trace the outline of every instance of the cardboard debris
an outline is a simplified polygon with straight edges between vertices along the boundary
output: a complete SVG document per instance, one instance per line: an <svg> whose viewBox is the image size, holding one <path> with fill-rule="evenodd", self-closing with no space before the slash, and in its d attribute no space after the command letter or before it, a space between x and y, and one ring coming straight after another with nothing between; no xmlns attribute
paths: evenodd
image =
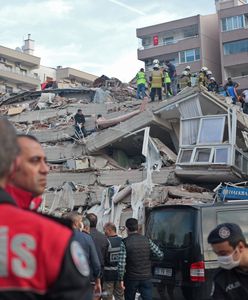
<svg viewBox="0 0 248 300"><path fill-rule="evenodd" d="M13 108L9 108L8 111L8 116L12 116L17 115L21 113L26 109L22 107L11 107Z"/></svg>

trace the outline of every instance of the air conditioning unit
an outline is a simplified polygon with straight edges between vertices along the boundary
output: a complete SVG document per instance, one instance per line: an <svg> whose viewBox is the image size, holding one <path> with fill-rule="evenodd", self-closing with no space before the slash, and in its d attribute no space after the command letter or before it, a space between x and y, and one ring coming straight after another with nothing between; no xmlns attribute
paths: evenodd
<svg viewBox="0 0 248 300"><path fill-rule="evenodd" d="M6 58L2 57L0 57L0 62L4 63L5 61L6 63Z"/></svg>

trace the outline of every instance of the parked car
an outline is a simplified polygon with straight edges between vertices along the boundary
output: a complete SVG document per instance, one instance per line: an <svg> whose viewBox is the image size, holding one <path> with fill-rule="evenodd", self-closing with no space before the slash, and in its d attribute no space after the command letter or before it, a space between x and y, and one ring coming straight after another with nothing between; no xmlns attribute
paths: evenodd
<svg viewBox="0 0 248 300"><path fill-rule="evenodd" d="M151 208L147 211L146 235L154 241L164 252L164 257L163 261L159 261L154 258L152 267L154 291L153 299L170 300L205 300L210 298L212 286L212 278L218 267L216 257L207 241L208 234L216 225L225 222L232 222L240 225L246 237L248 238L248 201L236 201L231 202L219 202L211 204L173 205L167 205Z"/></svg>

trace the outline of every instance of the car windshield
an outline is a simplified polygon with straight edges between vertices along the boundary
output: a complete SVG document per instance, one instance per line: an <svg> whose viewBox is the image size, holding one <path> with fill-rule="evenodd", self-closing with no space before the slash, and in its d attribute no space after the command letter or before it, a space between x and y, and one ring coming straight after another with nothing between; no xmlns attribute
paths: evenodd
<svg viewBox="0 0 248 300"><path fill-rule="evenodd" d="M163 248L186 248L192 244L193 223L193 219L194 209L184 209L168 208L170 209L155 210L150 214L147 225L146 235L151 239L158 245Z"/></svg>

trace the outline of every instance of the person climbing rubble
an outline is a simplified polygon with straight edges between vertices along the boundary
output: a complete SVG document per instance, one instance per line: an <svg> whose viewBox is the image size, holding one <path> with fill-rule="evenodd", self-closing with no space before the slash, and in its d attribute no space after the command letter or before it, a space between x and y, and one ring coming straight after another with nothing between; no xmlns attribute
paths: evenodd
<svg viewBox="0 0 248 300"><path fill-rule="evenodd" d="M85 118L81 109L78 109L78 110L74 117L75 123L75 134L77 138L87 137L87 133L86 130L84 126L85 122Z"/></svg>

